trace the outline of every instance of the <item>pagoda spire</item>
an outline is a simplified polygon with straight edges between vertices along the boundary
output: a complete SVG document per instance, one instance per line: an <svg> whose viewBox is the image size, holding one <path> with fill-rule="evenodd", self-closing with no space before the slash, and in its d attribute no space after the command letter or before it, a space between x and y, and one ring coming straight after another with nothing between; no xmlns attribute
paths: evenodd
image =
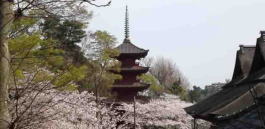
<svg viewBox="0 0 265 129"><path fill-rule="evenodd" d="M126 5L125 19L125 37L124 42L129 41L129 19L128 10L128 6Z"/></svg>

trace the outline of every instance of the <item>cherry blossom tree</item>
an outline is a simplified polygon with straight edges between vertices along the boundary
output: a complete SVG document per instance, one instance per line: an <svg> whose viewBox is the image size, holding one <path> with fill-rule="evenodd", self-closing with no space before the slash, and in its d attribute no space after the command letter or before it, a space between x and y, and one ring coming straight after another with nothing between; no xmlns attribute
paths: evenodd
<svg viewBox="0 0 265 129"><path fill-rule="evenodd" d="M9 127L10 120L10 114L8 110L8 91L9 87L8 86L8 82L10 70L10 55L8 45L9 36L12 25L14 21L23 17L42 17L44 18L50 15L56 15L60 14L60 16L67 17L75 17L79 15L72 15L85 11L82 7L82 3L87 3L90 5L99 6L97 7L103 6L107 6L111 3L109 2L103 5L99 5L95 3L94 4L95 0L15 0L17 1L11 0L1 0L0 3L0 60L0 115L0 129L5 129Z"/></svg>

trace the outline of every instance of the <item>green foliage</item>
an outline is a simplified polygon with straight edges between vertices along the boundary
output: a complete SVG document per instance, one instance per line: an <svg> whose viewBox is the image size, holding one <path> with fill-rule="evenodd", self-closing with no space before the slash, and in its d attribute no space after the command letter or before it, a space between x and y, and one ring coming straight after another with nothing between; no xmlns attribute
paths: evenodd
<svg viewBox="0 0 265 129"><path fill-rule="evenodd" d="M87 68L86 66L77 67L73 66L70 66L67 72L63 73L61 76L57 77L57 79L53 81L53 84L61 89L63 89L72 90L77 88L77 86L73 83L71 82L76 82L81 80L84 79L86 74Z"/></svg>
<svg viewBox="0 0 265 129"><path fill-rule="evenodd" d="M189 93L191 103L192 102L197 102L201 100L203 95L203 91L200 87L194 86L193 87L193 91L192 89Z"/></svg>
<svg viewBox="0 0 265 129"><path fill-rule="evenodd" d="M27 35L25 34L10 40L9 41L10 52L12 56L16 56L25 57L27 55L31 54L32 50L36 49L37 45L38 47L41 41L42 42L44 41L40 39L40 35L36 34L32 35Z"/></svg>
<svg viewBox="0 0 265 129"><path fill-rule="evenodd" d="M11 56L12 81L12 85L16 79L22 79L29 75L34 75L34 77L31 81L35 83L48 82L52 84L56 87L61 89L72 90L77 88L75 83L85 78L87 70L87 66L83 65L77 66L79 67L69 64L68 62L64 57L65 51L57 47L58 40L54 40L49 38L43 38L43 34L42 36L41 33L23 33L25 34L17 35L9 40L9 45ZM22 25L24 24L29 25L35 23L27 18L28 22L24 20L20 20L21 23L16 23L17 25L13 29L19 29L26 25ZM20 83L19 81L16 83Z"/></svg>
<svg viewBox="0 0 265 129"><path fill-rule="evenodd" d="M31 33L35 33L36 31L37 30L33 29L33 25L34 26L37 24L38 20L39 19L29 18L19 18L21 19L16 19L13 23L11 29L10 37L13 38L17 37L26 33L28 34ZM30 32L29 30L30 27Z"/></svg>
<svg viewBox="0 0 265 129"><path fill-rule="evenodd" d="M12 25L12 28L10 28L14 31L19 31L17 30L25 29L25 26L27 28L32 26L37 23L38 20L33 18L21 18L16 20L15 20Z"/></svg>
<svg viewBox="0 0 265 129"><path fill-rule="evenodd" d="M116 38L108 33L109 32L103 31L96 31L95 33L91 35L97 42L101 48L110 48L114 46L116 42Z"/></svg>
<svg viewBox="0 0 265 129"><path fill-rule="evenodd" d="M102 60L108 60L112 57L118 56L119 55L119 51L115 49L109 48L105 48L102 52L101 56Z"/></svg>
<svg viewBox="0 0 265 129"><path fill-rule="evenodd" d="M149 91L149 96L155 97L159 97L164 91L163 87L160 85L159 84L156 78L150 74L144 74L140 76L139 75L139 79L144 82L150 84Z"/></svg>
<svg viewBox="0 0 265 129"><path fill-rule="evenodd" d="M189 98L187 90L181 86L180 87L178 82L177 82L173 84L171 88L170 86L170 89L169 89L171 93L172 93L179 96L181 100L188 101L189 101Z"/></svg>
<svg viewBox="0 0 265 129"><path fill-rule="evenodd" d="M85 26L82 22L69 20L63 20L57 17L51 17L42 21L38 19L22 19L17 21L13 26L13 38L9 40L10 51L12 58L12 82L14 85L16 79L23 79L28 75L34 75L34 77L31 81L35 83L49 82L56 88L63 90L75 90L79 84L82 87L94 91L100 94L100 96L108 95L110 88L116 79L121 79L120 75L110 72L110 70L119 70L120 66L119 62L112 58L119 55L118 51L114 49L116 38L105 31L98 31L92 34L90 38L94 41L91 45L93 46L92 49L95 53L92 58L86 59L80 47L77 45L86 35L84 30ZM24 32L22 34L18 31Z"/></svg>
<svg viewBox="0 0 265 129"><path fill-rule="evenodd" d="M61 25L60 21L61 22L59 18L54 16L54 17L49 18L44 21L45 22L41 24L42 28L42 32L45 34L46 38L57 39L59 39L58 34L59 36L59 26Z"/></svg>
<svg viewBox="0 0 265 129"><path fill-rule="evenodd" d="M19 79L24 79L25 77L22 70L18 69L14 71L14 76L15 76Z"/></svg>
<svg viewBox="0 0 265 129"><path fill-rule="evenodd" d="M120 65L120 63L116 60L111 57L119 56L119 52L116 50L114 48L116 42L116 38L105 31L97 31L91 35L93 42L90 42L89 46L91 47L86 51L93 51L93 54L91 54L87 57L91 60L90 61L87 65L89 67L86 79L82 81L82 86L79 88L82 90L89 90L93 91L99 96L109 96L110 94L110 88L116 79L121 79L121 77L119 74L115 74L109 71L119 71Z"/></svg>
<svg viewBox="0 0 265 129"><path fill-rule="evenodd" d="M36 33L35 33L31 35L25 35L27 34L22 35L10 40L9 43L10 52L12 56L13 62L14 63L19 63L16 65L20 65L17 67L22 67L21 64L28 63L38 64L39 65L51 68L62 66L64 62L62 55L64 53L63 50L58 49L53 46L54 41L49 39L42 39L40 34ZM28 65L24 65L25 67Z"/></svg>
<svg viewBox="0 0 265 129"><path fill-rule="evenodd" d="M78 21L73 21L75 20L69 21L71 20L66 20L62 21L60 18L56 17L52 17L45 20L45 22L41 25L43 26L42 31L46 36L46 38L51 38L59 41L59 43L63 44L63 47L65 47L69 49L75 46L77 42L78 43L81 42L82 38L84 38L86 35L84 30L83 30L85 26L84 24Z"/></svg>
<svg viewBox="0 0 265 129"><path fill-rule="evenodd" d="M116 38L108 33L109 32L103 31L96 31L96 32L90 35L90 36L93 40L89 45L89 49L93 51L93 53L92 54L90 51L89 58L98 60L101 59L113 57L120 55L118 51L113 49L116 43Z"/></svg>
<svg viewBox="0 0 265 129"><path fill-rule="evenodd" d="M170 91L174 94L179 95L183 94L186 90L182 87L178 85L174 84L173 85L170 90L172 90Z"/></svg>
<svg viewBox="0 0 265 129"><path fill-rule="evenodd" d="M80 40L86 36L86 35L84 30L83 30L85 26L83 23L76 21L72 21L66 20L66 22L65 20L61 26L59 26L59 32L63 32L61 33L60 33L58 38L59 38L60 41L64 41L62 42L68 44L67 46L74 46L75 43L78 43L82 41Z"/></svg>
<svg viewBox="0 0 265 129"><path fill-rule="evenodd" d="M64 50L65 52L65 56L63 57L67 58L68 61L72 61L72 63L81 65L80 64L84 63L86 59L85 59L84 55L81 50L81 48L76 44L79 43L80 43L82 39L86 36L86 34L84 30L85 28L85 24L81 22L72 20L63 20L58 17L54 16L45 20L43 24L41 24L42 28L42 32L43 34L46 39L52 39L57 41L57 47Z"/></svg>
<svg viewBox="0 0 265 129"><path fill-rule="evenodd" d="M31 73L29 74L34 74L35 78L34 76L34 79L32 79L32 82L36 83L43 82L49 82L53 80L54 78L54 76L51 72L44 69L38 69L38 72L28 72L28 70L23 70L26 72ZM36 70L37 70L37 66L36 69L34 68Z"/></svg>

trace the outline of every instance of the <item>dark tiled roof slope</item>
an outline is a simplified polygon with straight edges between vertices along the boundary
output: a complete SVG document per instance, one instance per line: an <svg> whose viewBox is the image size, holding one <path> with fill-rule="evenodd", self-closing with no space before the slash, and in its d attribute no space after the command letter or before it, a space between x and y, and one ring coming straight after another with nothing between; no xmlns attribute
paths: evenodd
<svg viewBox="0 0 265 129"><path fill-rule="evenodd" d="M249 91L252 89L251 91L255 91L256 95L255 97L259 97L265 95L265 65L264 61L265 53L265 37L263 38L264 33L262 33L260 38L258 38L257 42L254 56L251 67L249 66L248 62L247 65L242 67L240 65L244 64L244 61L249 61L252 59L245 59L251 57L251 55L247 56L241 55L238 55L238 59L237 63L235 67L243 70L239 72L235 70L234 74L238 74L232 81L225 86L222 90L211 96L201 101L196 104L189 107L185 108L186 112L196 117L204 119L211 121L213 116L231 116L241 112L248 109L254 105L253 96L252 92ZM242 79L237 79L236 80L237 76L248 76ZM251 49L248 53L252 54ZM240 57L241 56L241 60Z"/></svg>
<svg viewBox="0 0 265 129"><path fill-rule="evenodd" d="M250 74L254 73L265 66L265 42L263 38L264 37L261 37L257 39L257 42L256 49L254 57L253 62L251 69Z"/></svg>
<svg viewBox="0 0 265 129"><path fill-rule="evenodd" d="M119 50L120 54L133 54L142 53L146 53L149 51L138 47L131 43L129 39L126 40L126 38L123 43L116 48Z"/></svg>
<svg viewBox="0 0 265 129"><path fill-rule="evenodd" d="M240 45L240 50L237 51L236 56L236 60L234 68L234 70L233 74L232 79L229 83L224 86L222 87L224 88L228 88L226 87L232 86L237 84L247 77L249 75L252 65L254 55L256 47L248 45L249 46L244 45Z"/></svg>
<svg viewBox="0 0 265 129"><path fill-rule="evenodd" d="M240 50L237 51L236 57L236 61L233 75L232 80L236 80L235 79L247 77L251 68L252 63L254 55L255 50L255 46L246 46L240 45Z"/></svg>

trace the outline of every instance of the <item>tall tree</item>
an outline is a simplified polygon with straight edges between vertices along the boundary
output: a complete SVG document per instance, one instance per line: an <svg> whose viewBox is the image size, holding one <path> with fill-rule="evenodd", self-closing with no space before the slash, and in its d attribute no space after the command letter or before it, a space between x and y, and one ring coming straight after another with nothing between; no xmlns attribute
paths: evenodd
<svg viewBox="0 0 265 129"><path fill-rule="evenodd" d="M65 51L65 58L68 58L69 61L70 59L72 63L77 64L83 63L86 60L83 53L82 53L81 49L77 44L81 42L82 40L86 35L85 30L84 32L85 26L85 24L79 21L73 20L65 20L61 19L57 16L53 16L53 17L45 19L45 21L42 25L41 23L43 33L46 38L50 38L58 41L57 46Z"/></svg>
<svg viewBox="0 0 265 129"><path fill-rule="evenodd" d="M101 101L99 97L102 96L110 95L110 88L116 79L120 79L121 75L115 74L110 70L118 71L120 66L118 61L113 58L111 58L119 55L119 54L118 50L115 50L114 47L116 42L116 38L105 31L96 31L96 32L90 35L90 36L92 40L85 42L89 44L84 44L85 47L84 52L86 53L87 57L91 59L92 61L92 68L89 73L90 74L87 78L86 82L90 85L91 85L96 97L96 106L99 110L100 101ZM96 117L100 119L100 111L98 111Z"/></svg>
<svg viewBox="0 0 265 129"><path fill-rule="evenodd" d="M148 94L148 96L153 97L159 97L164 91L163 87L164 89L164 87L160 85L158 81L155 77L148 73L146 74L144 74L138 77L140 80L146 83L150 84L150 86L147 92Z"/></svg>
<svg viewBox="0 0 265 129"><path fill-rule="evenodd" d="M83 11L80 6L81 3L86 3L97 6L109 6L110 2L105 5L98 5L94 4L95 0L67 0L63 1L59 0L58 1L50 0L18 0L16 4L15 8L13 8L13 4L14 0L0 0L0 129L7 129L10 122L10 118L8 108L8 85L10 62L10 57L9 53L8 44L9 33L14 20L26 15L32 17L46 17L52 14L61 14L61 16L71 15L73 19L79 15L73 14L77 12ZM35 10L33 14L31 10ZM16 11L12 10L16 8Z"/></svg>
<svg viewBox="0 0 265 129"><path fill-rule="evenodd" d="M12 23L14 17L13 15L12 4L11 0L1 0L0 3L0 129L7 129L9 125L10 121L10 117L8 109L8 86L10 63L10 56L8 46L8 37Z"/></svg>
<svg viewBox="0 0 265 129"><path fill-rule="evenodd" d="M51 92L55 89L66 90L75 90L77 86L75 83L79 81L85 77L87 71L86 66L76 67L70 63L64 60L64 51L56 46L56 40L49 39L45 39L41 34L40 36L39 30L32 31L30 27L31 33L20 34L13 38L9 38L9 47L11 58L11 71L9 85L9 95L11 99L9 108L12 118L9 129L23 129L38 123L45 119L52 119L52 117L47 117L47 118L37 114L36 110L42 110L42 112L45 112L44 107L50 104L50 100L45 100L37 101L38 97L42 94L46 94ZM30 19L22 19L15 21L12 28L20 30L20 27L27 26L31 23L33 27L35 22ZM16 30L12 30L12 32L16 32ZM36 111L32 111L33 108Z"/></svg>
<svg viewBox="0 0 265 129"><path fill-rule="evenodd" d="M119 66L120 66L119 62L113 58L111 58L119 55L119 53L114 47L116 43L116 38L105 31L98 31L90 35L92 40L87 42L88 44L84 46L88 46L87 47L83 47L85 52L87 56L91 61L92 67L87 78L87 81L92 88L97 98L102 95L104 96L108 95L110 87L114 82L117 79L121 78L120 76L109 71L112 70L119 70Z"/></svg>
<svg viewBox="0 0 265 129"><path fill-rule="evenodd" d="M193 86L193 90L189 91L189 94L191 102L196 102L200 101L203 95L203 91L200 87L196 86Z"/></svg>
<svg viewBox="0 0 265 129"><path fill-rule="evenodd" d="M151 66L150 73L159 80L159 83L167 89L169 89L175 84L173 83L177 83L178 86L182 86L183 88L187 88L189 87L189 83L187 79L186 79L178 68L175 63L168 59L163 57L159 57L155 59ZM148 64L150 64L149 62Z"/></svg>

